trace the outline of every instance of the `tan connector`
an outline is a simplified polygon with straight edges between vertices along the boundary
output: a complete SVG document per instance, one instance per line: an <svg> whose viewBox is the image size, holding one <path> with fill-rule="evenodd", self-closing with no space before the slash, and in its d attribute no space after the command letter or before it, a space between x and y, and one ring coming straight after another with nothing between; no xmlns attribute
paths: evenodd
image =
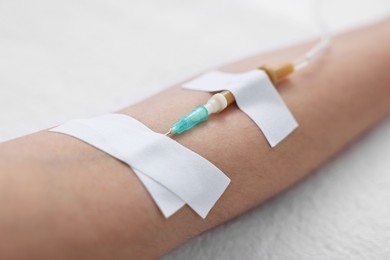
<svg viewBox="0 0 390 260"><path fill-rule="evenodd" d="M267 66L260 66L258 69L264 70L266 72L270 79L274 84L283 78L294 72L294 65L291 63L285 63L275 68L271 68Z"/></svg>
<svg viewBox="0 0 390 260"><path fill-rule="evenodd" d="M280 80L284 78L290 74L294 72L294 65L291 63L285 63L275 68L271 68L265 65L258 68L266 72L266 73L272 82L274 84L275 84ZM226 98L227 104L228 107L231 104L235 101L235 99L233 95L230 91L226 90L219 92Z"/></svg>
<svg viewBox="0 0 390 260"><path fill-rule="evenodd" d="M228 107L231 104L235 101L235 99L233 95L230 91L226 90L225 90L221 92L220 93L226 98L227 104Z"/></svg>

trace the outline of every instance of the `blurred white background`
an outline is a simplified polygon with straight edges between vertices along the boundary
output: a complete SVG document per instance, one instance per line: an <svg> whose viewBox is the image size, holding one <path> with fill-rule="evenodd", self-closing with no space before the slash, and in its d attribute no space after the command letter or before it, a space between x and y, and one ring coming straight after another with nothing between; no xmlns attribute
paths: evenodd
<svg viewBox="0 0 390 260"><path fill-rule="evenodd" d="M0 142L60 123L68 119L93 115L114 110L143 98L178 80L233 59L311 36L317 33L310 9L309 0L207 0L188 1L170 0L121 1L99 0L37 1L0 0ZM165 260L184 259L390 259L390 139L390 120L370 132L307 180L250 213L192 240L164 258ZM377 20L390 12L390 0L330 0L322 2L322 13L329 28L335 32Z"/></svg>

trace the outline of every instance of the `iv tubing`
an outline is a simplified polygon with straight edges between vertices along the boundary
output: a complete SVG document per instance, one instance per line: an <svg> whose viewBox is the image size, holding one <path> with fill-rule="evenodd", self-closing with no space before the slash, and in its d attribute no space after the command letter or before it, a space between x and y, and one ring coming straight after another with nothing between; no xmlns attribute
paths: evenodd
<svg viewBox="0 0 390 260"><path fill-rule="evenodd" d="M320 41L302 56L293 62L295 70L296 71L300 70L308 65L311 61L319 56L324 53L331 43L331 37L327 28L324 21L323 15L321 11L322 1L320 0L311 1L312 18L316 24L320 31L321 36L320 37Z"/></svg>
<svg viewBox="0 0 390 260"><path fill-rule="evenodd" d="M262 66L257 69L263 70L274 84L294 72L304 68L314 59L324 53L326 49L330 46L331 40L330 34L326 28L320 8L320 0L315 0L311 2L313 20L314 20L321 33L320 42L314 46L301 57L296 60L292 63L285 63L275 68L271 68L267 66ZM174 123L165 135L170 137L175 134L180 134L191 129L198 124L207 120L210 114L219 113L236 100L230 91L225 90L212 96L205 105L200 105L192 111L178 120L178 121Z"/></svg>

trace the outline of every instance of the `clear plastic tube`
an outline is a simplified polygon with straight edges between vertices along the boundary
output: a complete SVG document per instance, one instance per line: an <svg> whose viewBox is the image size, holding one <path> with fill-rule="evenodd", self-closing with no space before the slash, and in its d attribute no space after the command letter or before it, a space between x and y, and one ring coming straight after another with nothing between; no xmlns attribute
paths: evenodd
<svg viewBox="0 0 390 260"><path fill-rule="evenodd" d="M331 37L325 24L322 12L321 13L322 0L310 0L313 19L320 31L321 36L320 37L320 41L301 57L294 61L294 67L296 71L300 70L305 67L314 59L326 51L326 49L330 46L331 42Z"/></svg>

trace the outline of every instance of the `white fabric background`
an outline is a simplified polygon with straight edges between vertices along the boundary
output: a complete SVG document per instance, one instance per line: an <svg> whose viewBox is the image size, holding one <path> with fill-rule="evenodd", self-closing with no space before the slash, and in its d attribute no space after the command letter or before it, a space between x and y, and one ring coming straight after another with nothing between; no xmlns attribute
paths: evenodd
<svg viewBox="0 0 390 260"><path fill-rule="evenodd" d="M305 0L294 1L282 0L204 0L190 1L168 0L126 1L91 0L45 1L1 0L0 8L0 142L5 140L57 124L71 118L89 116L111 111L150 95L170 83L223 62L307 36L316 32ZM258 208L187 243L165 257L164 260L187 259L390 259L390 122L388 119L369 132L304 181ZM390 7L389 0L323 1L326 20L332 30L338 30L376 19L386 13Z"/></svg>

